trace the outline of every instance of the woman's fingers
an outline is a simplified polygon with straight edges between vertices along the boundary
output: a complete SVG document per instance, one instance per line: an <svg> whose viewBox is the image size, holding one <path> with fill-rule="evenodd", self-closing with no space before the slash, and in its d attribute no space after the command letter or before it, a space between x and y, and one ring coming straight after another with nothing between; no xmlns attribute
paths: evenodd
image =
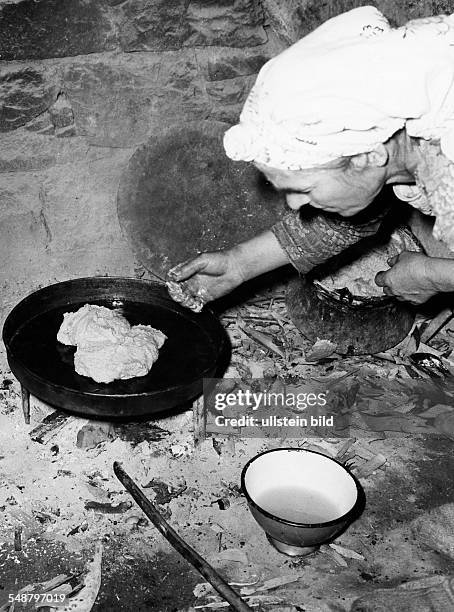
<svg viewBox="0 0 454 612"><path fill-rule="evenodd" d="M381 271L376 274L375 278L375 282L377 286L384 287L386 284L386 275L389 271L390 270L386 271ZM391 267L393 267L397 262L401 254L397 254L387 260L387 264Z"/></svg>
<svg viewBox="0 0 454 612"><path fill-rule="evenodd" d="M394 266L397 262L400 255L398 254L388 259L387 262L390 267Z"/></svg>
<svg viewBox="0 0 454 612"><path fill-rule="evenodd" d="M168 279L175 281L182 281L186 280L205 269L208 263L207 259L204 254L202 254L194 259L180 263L170 270L168 272Z"/></svg>
<svg viewBox="0 0 454 612"><path fill-rule="evenodd" d="M385 279L386 271L381 271L377 273L375 277L375 282L377 286L383 287L385 284Z"/></svg>

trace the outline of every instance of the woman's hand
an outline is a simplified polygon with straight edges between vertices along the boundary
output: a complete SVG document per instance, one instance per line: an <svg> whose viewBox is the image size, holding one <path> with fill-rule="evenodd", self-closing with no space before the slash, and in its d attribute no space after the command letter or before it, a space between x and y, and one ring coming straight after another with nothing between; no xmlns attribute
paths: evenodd
<svg viewBox="0 0 454 612"><path fill-rule="evenodd" d="M288 258L272 231L267 231L230 249L223 251L204 253L193 259L179 264L169 271L167 284L171 298L196 311L200 311L204 303L219 298L233 290L243 282L288 263Z"/></svg>
<svg viewBox="0 0 454 612"><path fill-rule="evenodd" d="M387 271L381 271L376 275L375 280L376 284L382 287L385 294L402 301L407 301L413 304L420 304L425 302L440 291L449 291L449 288L441 288L440 283L440 277L438 267L431 265L433 259L421 253L405 251L388 260L388 264L392 267ZM451 260L436 260L442 262Z"/></svg>
<svg viewBox="0 0 454 612"><path fill-rule="evenodd" d="M179 264L169 271L168 276L169 280L181 283L181 288L184 294L198 299L204 303L218 298L228 293L241 284L244 280L238 261L233 250L204 253L191 260Z"/></svg>

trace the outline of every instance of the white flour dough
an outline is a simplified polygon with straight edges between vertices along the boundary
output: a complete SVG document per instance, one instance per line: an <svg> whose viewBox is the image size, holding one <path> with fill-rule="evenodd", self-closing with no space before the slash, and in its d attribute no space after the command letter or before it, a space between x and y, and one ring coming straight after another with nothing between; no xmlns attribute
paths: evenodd
<svg viewBox="0 0 454 612"><path fill-rule="evenodd" d="M129 331L131 327L127 320L117 311L101 306L91 305L87 304L75 312L65 313L63 322L57 335L57 340L62 343L68 345L75 345L79 348L89 348L102 347L109 343L116 342L122 339Z"/></svg>
<svg viewBox="0 0 454 612"><path fill-rule="evenodd" d="M74 313L65 313L63 322L57 334L57 340L64 344L77 346L74 362L76 373L92 378L97 382L107 383L119 379L127 379L147 374L158 357L160 349L166 340L166 336L162 332L147 325L137 325L131 327L127 320L118 312L101 306L87 304Z"/></svg>

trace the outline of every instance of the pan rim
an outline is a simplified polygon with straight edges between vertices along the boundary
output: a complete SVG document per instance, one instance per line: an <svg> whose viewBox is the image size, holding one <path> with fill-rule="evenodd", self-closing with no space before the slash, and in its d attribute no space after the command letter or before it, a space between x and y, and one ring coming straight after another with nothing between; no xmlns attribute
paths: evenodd
<svg viewBox="0 0 454 612"><path fill-rule="evenodd" d="M95 280L109 282L121 281L125 283L133 282L139 285L148 285L158 288L165 288L165 283L151 279L140 279L128 276L86 276L65 280L42 287L27 295L14 306L8 314L4 322L2 332L2 339L5 346L8 360L12 359L19 368L26 372L27 376L40 384L44 383L50 385L56 392L65 392L74 396L97 398L101 398L105 401L112 400L118 401L136 398L149 398L191 387L198 382L202 383L203 379L209 373L218 366L223 352L228 348L225 329L211 308L206 307L202 313L194 313L175 302L169 297L169 302L175 306L174 313L184 315L187 310L189 320L193 317L202 317L209 323L211 328L216 327L219 335L219 343L214 342L206 332L205 336L212 346L214 355L214 362L213 366L206 367L198 376L183 383L152 390L132 393L102 393L91 391L86 391L49 381L32 370L23 361L15 355L11 345L12 340L20 327L16 326L12 333L8 333L8 325L12 325L13 316L17 313L20 307L24 307L28 302L39 298L39 294L48 292L52 287L90 282ZM37 316L52 309L40 311ZM14 371L13 373L22 385L22 383ZM113 383L97 383L101 385Z"/></svg>

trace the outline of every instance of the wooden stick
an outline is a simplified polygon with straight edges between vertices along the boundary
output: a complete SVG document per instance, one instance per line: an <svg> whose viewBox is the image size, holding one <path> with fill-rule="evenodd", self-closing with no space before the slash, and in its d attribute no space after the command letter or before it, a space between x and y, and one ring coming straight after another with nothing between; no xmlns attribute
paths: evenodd
<svg viewBox="0 0 454 612"><path fill-rule="evenodd" d="M155 526L168 541L214 588L230 605L237 612L252 612L252 609L244 601L228 584L216 571L213 567L209 564L190 546L182 539L164 519L153 503L149 501L132 479L124 470L117 460L113 465L114 473L142 510Z"/></svg>
<svg viewBox="0 0 454 612"><path fill-rule="evenodd" d="M442 311L430 322L425 330L421 336L421 342L426 344L437 335L446 324L454 317L454 313L451 308L447 308Z"/></svg>

